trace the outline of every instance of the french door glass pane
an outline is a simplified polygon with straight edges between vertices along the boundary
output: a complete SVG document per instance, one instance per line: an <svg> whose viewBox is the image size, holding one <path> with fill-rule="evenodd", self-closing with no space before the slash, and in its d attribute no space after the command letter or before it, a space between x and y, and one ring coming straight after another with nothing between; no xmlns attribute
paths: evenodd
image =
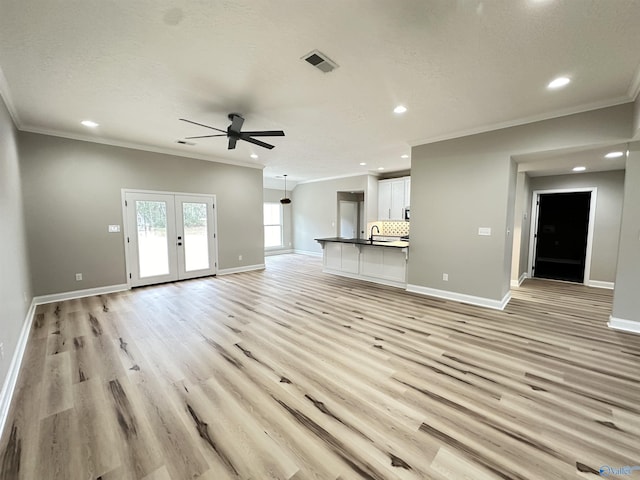
<svg viewBox="0 0 640 480"><path fill-rule="evenodd" d="M209 269L209 247L207 216L207 203L191 203L183 202L183 209L184 235L185 271L191 271Z"/></svg>
<svg viewBox="0 0 640 480"><path fill-rule="evenodd" d="M136 201L136 212L138 247L139 269L139 274L140 278L150 277L160 275L165 275L169 273L168 245L167 230L167 206L165 202L161 201Z"/></svg>
<svg viewBox="0 0 640 480"><path fill-rule="evenodd" d="M281 225L268 225L264 227L265 229L265 247L269 247L280 246L282 245L282 240Z"/></svg>

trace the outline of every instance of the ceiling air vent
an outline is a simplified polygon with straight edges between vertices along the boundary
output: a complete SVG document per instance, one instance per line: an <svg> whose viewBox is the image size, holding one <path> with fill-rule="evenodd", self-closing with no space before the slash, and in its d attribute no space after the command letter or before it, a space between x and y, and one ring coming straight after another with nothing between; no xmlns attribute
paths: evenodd
<svg viewBox="0 0 640 480"><path fill-rule="evenodd" d="M325 55L317 50L313 50L313 51L302 57L302 59L320 70L325 73L330 72L339 66Z"/></svg>

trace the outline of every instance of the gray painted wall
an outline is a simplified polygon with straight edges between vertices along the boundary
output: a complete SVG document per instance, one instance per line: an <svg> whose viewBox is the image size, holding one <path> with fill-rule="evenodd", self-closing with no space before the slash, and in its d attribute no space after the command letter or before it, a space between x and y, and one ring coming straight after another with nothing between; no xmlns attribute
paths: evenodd
<svg viewBox="0 0 640 480"><path fill-rule="evenodd" d="M126 283L124 247L122 234L107 233L108 224L123 224L121 202L121 188L192 193L216 194L217 204L219 269L264 264L262 170L255 169L30 133L21 132L19 136L29 256L35 296ZM75 272L83 273L83 281L75 282Z"/></svg>
<svg viewBox="0 0 640 480"><path fill-rule="evenodd" d="M20 164L17 143L17 132L3 100L0 97L0 221L2 228L0 239L0 343L3 343L4 358L0 360L0 389L5 382L10 364L33 296L30 278L25 236Z"/></svg>
<svg viewBox="0 0 640 480"><path fill-rule="evenodd" d="M633 137L635 140L640 139L640 96L638 96L634 104L634 116Z"/></svg>
<svg viewBox="0 0 640 480"><path fill-rule="evenodd" d="M532 200L530 186L530 179L528 175L523 174L524 178L523 190L524 194L524 201L522 209L520 213L522 222L521 235L520 250L519 254L518 277L519 279L528 269L529 246L530 236L530 226L531 204Z"/></svg>
<svg viewBox="0 0 640 480"><path fill-rule="evenodd" d="M369 214L372 210L368 206L375 204L377 213L377 191L374 197L368 192L369 176L363 175L302 184L298 184L292 192L292 197L294 232L294 248L299 251L322 254L321 246L313 239L325 237L333 237L338 235L338 211L337 192L352 191L365 191L365 211Z"/></svg>
<svg viewBox="0 0 640 480"><path fill-rule="evenodd" d="M292 204L283 205L283 250L288 251L293 248L292 223ZM263 195L264 202L272 202L279 203L280 199L284 197L284 190L270 189L264 188ZM271 254L275 253L280 249L270 249L266 251ZM286 192L290 199L291 197L291 192Z"/></svg>
<svg viewBox="0 0 640 480"><path fill-rule="evenodd" d="M497 300L501 300L510 288L510 266L513 242L506 229L513 229L513 191L516 177L510 156L536 152L611 142L624 142L630 138L633 120L633 103L622 105L435 143L412 147L412 186L411 253L409 257L409 284ZM477 236L478 227L492 227L492 237ZM441 275L449 272L449 282L444 282Z"/></svg>
<svg viewBox="0 0 640 480"><path fill-rule="evenodd" d="M517 283L527 270L528 251L529 245L530 223L531 200L530 179L526 173L520 172L517 176L516 195L514 213L513 242L511 273L511 283Z"/></svg>
<svg viewBox="0 0 640 480"><path fill-rule="evenodd" d="M638 328L640 328L640 142L635 142L629 145L629 155L627 159L625 180L624 199L618 257L618 263L615 284L613 311L612 316L621 319L639 322Z"/></svg>
<svg viewBox="0 0 640 480"><path fill-rule="evenodd" d="M409 284L455 292L497 300L503 297L503 269L506 246L507 204L509 196L511 161L509 155L496 156L493 152L483 152L474 145L476 138L466 137L458 141L414 147L412 151L411 232L411 245L409 259ZM477 236L479 226L492 228L492 236ZM449 277L448 283L442 280L442 273L447 273Z"/></svg>
<svg viewBox="0 0 640 480"><path fill-rule="evenodd" d="M505 250L503 258L503 279L510 279L514 244L514 233L515 213L517 189L517 165L512 158L509 163L508 183L508 195L505 242ZM508 288L505 293L510 290L511 286L509 281Z"/></svg>
<svg viewBox="0 0 640 480"><path fill-rule="evenodd" d="M597 194L590 280L610 282L615 282L618 246L623 202L625 171L615 171L587 173L568 175L541 177L534 177L530 179L530 186L529 199L533 191L540 190L565 189L592 187L597 187Z"/></svg>

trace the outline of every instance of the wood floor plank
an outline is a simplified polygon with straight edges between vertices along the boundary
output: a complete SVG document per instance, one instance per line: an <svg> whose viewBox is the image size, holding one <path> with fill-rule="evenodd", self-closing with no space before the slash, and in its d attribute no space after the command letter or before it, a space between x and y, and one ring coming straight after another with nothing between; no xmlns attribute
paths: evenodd
<svg viewBox="0 0 640 480"><path fill-rule="evenodd" d="M41 407L40 418L44 418L49 416L73 408L71 363L70 354L66 352L56 354L46 356L44 363L43 389L45 393L41 403Z"/></svg>
<svg viewBox="0 0 640 480"><path fill-rule="evenodd" d="M163 460L171 476L175 478L195 478L208 470L209 466L200 451L194 446L195 441L187 429L186 425L177 413L158 381L145 370L138 379L136 386L146 409L149 422L162 451Z"/></svg>
<svg viewBox="0 0 640 480"><path fill-rule="evenodd" d="M73 441L78 443L81 456L87 467L88 474L93 478L97 478L119 467L122 463L117 445L118 443L116 427L112 420L112 416L102 413L110 408L107 400L104 382L99 378L92 379L78 383L73 386L74 408L78 423L77 439Z"/></svg>
<svg viewBox="0 0 640 480"><path fill-rule="evenodd" d="M69 409L52 414L41 421L38 455L36 459L35 478L45 480L61 479L80 480L88 477L88 465L81 456L81 449L68 447L68 439L78 439L78 419L73 408Z"/></svg>
<svg viewBox="0 0 640 480"><path fill-rule="evenodd" d="M117 424L117 446L119 455L122 461L123 468L119 475L130 475L135 479L141 478L155 471L164 465L163 454L157 438L154 435L147 418L146 407L141 395L127 377L123 377L107 381L107 401L109 406L108 413L112 414Z"/></svg>
<svg viewBox="0 0 640 480"><path fill-rule="evenodd" d="M640 441L640 337L607 328L613 292L560 282L528 280L512 292L512 300L504 311L485 309L322 273L320 259L299 254L266 258L266 270L160 285L38 306L5 430L0 440L0 480L64 479L157 480L196 478L207 480L260 479L314 480L401 479L548 479L597 478L601 464L616 467L637 464Z"/></svg>

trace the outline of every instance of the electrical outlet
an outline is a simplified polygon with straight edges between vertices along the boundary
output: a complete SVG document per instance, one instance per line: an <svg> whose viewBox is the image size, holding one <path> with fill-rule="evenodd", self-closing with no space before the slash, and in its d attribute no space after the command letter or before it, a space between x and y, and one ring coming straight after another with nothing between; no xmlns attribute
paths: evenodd
<svg viewBox="0 0 640 480"><path fill-rule="evenodd" d="M448 275L448 273L443 273L442 275L442 279L443 281L447 281L449 280Z"/></svg>
<svg viewBox="0 0 640 480"><path fill-rule="evenodd" d="M241 255L238 256L239 261L242 261L243 260L243 256Z"/></svg>
<svg viewBox="0 0 640 480"><path fill-rule="evenodd" d="M75 276L76 281L81 281L83 279L82 274L83 273L76 273Z"/></svg>
<svg viewBox="0 0 640 480"><path fill-rule="evenodd" d="M0 343L0 360L4 360L4 344L2 343Z"/></svg>

